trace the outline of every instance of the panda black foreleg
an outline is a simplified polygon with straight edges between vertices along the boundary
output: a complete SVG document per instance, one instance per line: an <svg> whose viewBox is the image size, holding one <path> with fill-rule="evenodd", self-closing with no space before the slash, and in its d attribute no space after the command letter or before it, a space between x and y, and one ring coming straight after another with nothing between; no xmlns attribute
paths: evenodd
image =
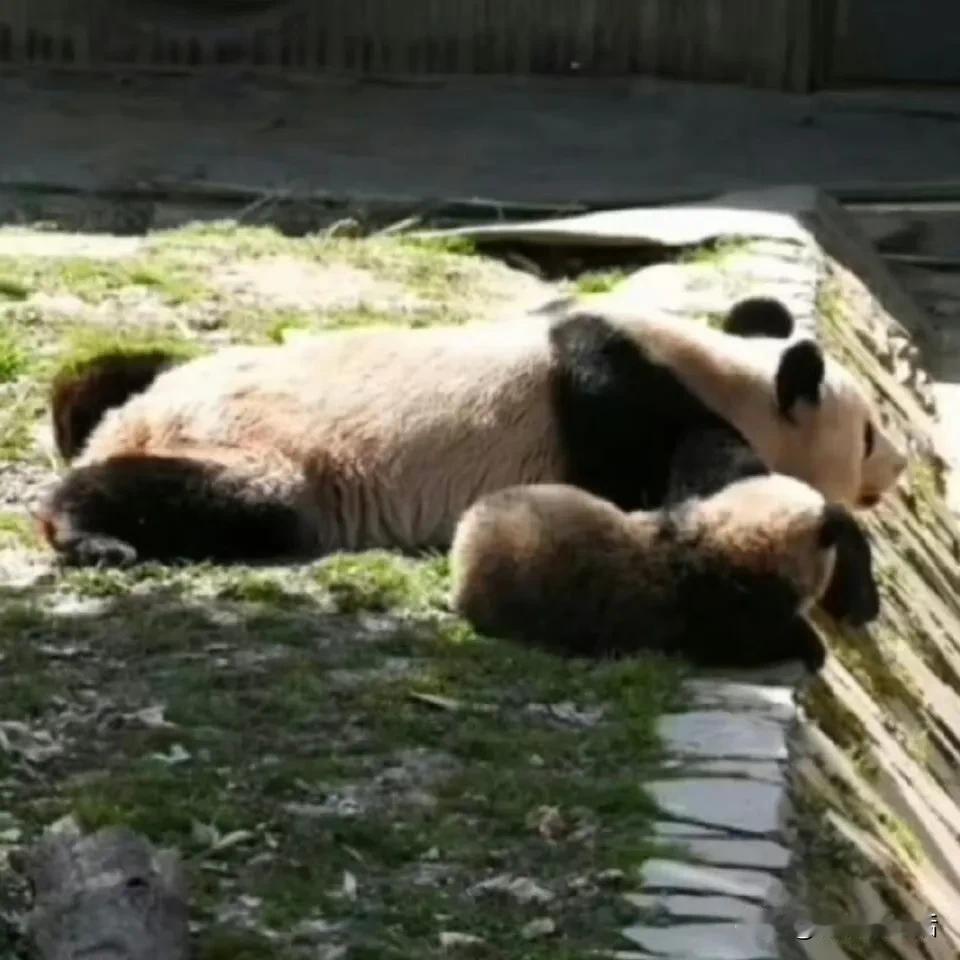
<svg viewBox="0 0 960 960"><path fill-rule="evenodd" d="M120 456L72 470L60 483L36 513L47 542L68 562L83 565L122 565L145 560L256 560L303 553L309 546L304 515L281 482L218 461L176 456Z"/></svg>
<svg viewBox="0 0 960 960"><path fill-rule="evenodd" d="M676 650L697 666L712 668L760 668L788 661L799 660L812 672L819 672L825 661L826 649L816 629L800 614L737 622L733 620L721 621L722 626L711 628L705 625L695 633L689 633L683 650Z"/></svg>

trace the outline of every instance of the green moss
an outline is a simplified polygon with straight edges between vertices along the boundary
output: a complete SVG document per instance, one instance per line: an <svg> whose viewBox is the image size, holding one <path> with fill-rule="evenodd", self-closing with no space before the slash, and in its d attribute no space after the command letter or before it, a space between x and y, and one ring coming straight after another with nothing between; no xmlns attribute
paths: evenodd
<svg viewBox="0 0 960 960"><path fill-rule="evenodd" d="M748 251L752 242L752 238L730 237L722 237L717 240L683 250L677 258L678 263L696 264L713 267L717 269L729 269L736 258Z"/></svg>
<svg viewBox="0 0 960 960"><path fill-rule="evenodd" d="M820 677L808 685L804 694L805 705L827 736L848 753L853 756L858 756L869 749L870 739L866 729L857 716L840 702Z"/></svg>
<svg viewBox="0 0 960 960"><path fill-rule="evenodd" d="M35 383L27 381L24 387L18 382L13 393L0 408L0 461L16 462L28 459L34 453L34 428L40 418L46 411L45 399Z"/></svg>
<svg viewBox="0 0 960 960"><path fill-rule="evenodd" d="M372 551L359 555L343 554L323 562L316 571L316 580L320 587L330 593L338 610L344 613L363 611L381 612L392 609L421 610L429 606L441 607L444 603L447 568L445 559L416 563L385 551Z"/></svg>
<svg viewBox="0 0 960 960"><path fill-rule="evenodd" d="M905 854L906 858L915 864L923 863L926 859L923 846L916 834L905 822L889 811L879 811L877 818L879 824L897 847Z"/></svg>
<svg viewBox="0 0 960 960"><path fill-rule="evenodd" d="M193 224L173 230L156 232L149 237L148 249L161 252L183 253L198 252L226 252L239 257L264 257L290 253L298 250L310 241L293 239L285 236L272 227L240 226L231 220Z"/></svg>
<svg viewBox="0 0 960 960"><path fill-rule="evenodd" d="M19 338L8 331L0 331L0 383L7 383L15 380L29 368L29 358L24 345Z"/></svg>
<svg viewBox="0 0 960 960"><path fill-rule="evenodd" d="M412 235L406 235L400 234L395 241L402 247L428 256L433 255L443 255L472 256L478 254L476 242L469 237L456 235L429 238Z"/></svg>
<svg viewBox="0 0 960 960"><path fill-rule="evenodd" d="M0 546L16 546L27 549L38 549L41 545L41 539L34 524L28 516L22 513L0 512Z"/></svg>
<svg viewBox="0 0 960 960"><path fill-rule="evenodd" d="M270 605L278 608L290 604L299 604L303 598L287 589L277 578L264 575L248 574L233 578L218 591L218 596L223 599Z"/></svg>
<svg viewBox="0 0 960 960"><path fill-rule="evenodd" d="M578 277L575 286L578 294L597 294L610 292L629 275L626 271L616 270L586 273Z"/></svg>

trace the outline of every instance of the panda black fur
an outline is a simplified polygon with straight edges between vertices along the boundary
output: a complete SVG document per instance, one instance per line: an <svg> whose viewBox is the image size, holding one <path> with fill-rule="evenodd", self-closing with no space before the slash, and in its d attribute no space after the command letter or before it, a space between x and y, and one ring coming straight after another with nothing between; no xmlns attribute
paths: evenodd
<svg viewBox="0 0 960 960"><path fill-rule="evenodd" d="M122 352L108 352L97 356L58 375L52 384L51 399L54 438L60 455L68 461L79 455L87 438L100 421L107 410L123 405L131 397L147 389L161 372L176 365L176 358L161 350L146 350L138 353Z"/></svg>
<svg viewBox="0 0 960 960"><path fill-rule="evenodd" d="M756 335L793 327L790 315L776 302L752 301L731 311L731 324L752 310L749 337L712 330L698 323L576 310L561 318L422 329L336 332L280 347L235 347L165 370L119 405L109 371L90 369L78 379L100 387L62 386L53 406L55 423L99 422L86 437L75 432L61 448L65 455L82 448L70 471L38 511L43 532L55 549L76 562L314 556L339 549L447 547L460 514L480 496L516 484L569 482L628 510L662 505L675 444L689 432L714 426L734 429L770 469L801 477L830 498L849 503L872 503L897 479L905 461L876 423L864 394L844 367L826 358L813 342ZM868 428L875 439L869 455L863 441ZM70 404L84 406L86 420Z"/></svg>
<svg viewBox="0 0 960 960"><path fill-rule="evenodd" d="M825 646L803 614L818 599L832 615L859 626L877 617L879 602L872 572L870 543L845 507L829 504L807 484L782 474L758 475L736 481L708 498L688 500L661 511L624 512L580 489L563 485L537 485L504 489L479 500L461 518L451 548L452 606L482 633L572 656L624 656L644 650L683 655L697 665L751 667L799 658L814 672L824 664Z"/></svg>

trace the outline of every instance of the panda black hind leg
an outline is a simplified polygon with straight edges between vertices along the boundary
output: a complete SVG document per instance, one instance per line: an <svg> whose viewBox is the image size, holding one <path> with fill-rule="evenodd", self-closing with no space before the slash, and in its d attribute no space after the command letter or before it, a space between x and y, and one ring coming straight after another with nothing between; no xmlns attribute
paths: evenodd
<svg viewBox="0 0 960 960"><path fill-rule="evenodd" d="M309 547L309 525L300 501L293 472L286 474L274 464L261 470L248 454L232 458L229 453L216 458L171 455L119 456L73 469L35 512L42 534L68 564L114 566L147 560L262 560L306 552Z"/></svg>

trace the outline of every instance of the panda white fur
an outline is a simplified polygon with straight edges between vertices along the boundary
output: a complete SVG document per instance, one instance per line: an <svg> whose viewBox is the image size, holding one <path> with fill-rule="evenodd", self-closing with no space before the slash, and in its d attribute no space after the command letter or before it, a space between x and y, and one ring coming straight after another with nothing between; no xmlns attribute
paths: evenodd
<svg viewBox="0 0 960 960"><path fill-rule="evenodd" d="M644 650L683 655L700 666L758 666L799 658L814 672L825 662L825 645L803 614L817 600L834 616L860 626L876 617L879 605L868 541L847 508L830 504L808 484L778 473L738 479L710 497L689 499L659 511L624 512L587 492L565 485L535 485L505 489L478 500L460 519L450 552L453 608L481 633L573 656L622 656Z"/></svg>
<svg viewBox="0 0 960 960"><path fill-rule="evenodd" d="M159 358L155 380L143 364L120 390L115 356L55 382L52 410L61 452L78 458L37 513L50 545L74 562L127 562L137 559L255 559L286 555L314 556L341 549L447 547L460 514L480 496L515 484L567 482L630 510L662 505L674 446L689 431L722 424L737 431L771 469L803 479L834 501L870 506L895 481L905 464L853 377L810 340L791 340L793 319L777 301L749 300L732 309L724 332L698 323L574 310L565 316L453 327L335 332L284 346L231 348L167 369Z"/></svg>

